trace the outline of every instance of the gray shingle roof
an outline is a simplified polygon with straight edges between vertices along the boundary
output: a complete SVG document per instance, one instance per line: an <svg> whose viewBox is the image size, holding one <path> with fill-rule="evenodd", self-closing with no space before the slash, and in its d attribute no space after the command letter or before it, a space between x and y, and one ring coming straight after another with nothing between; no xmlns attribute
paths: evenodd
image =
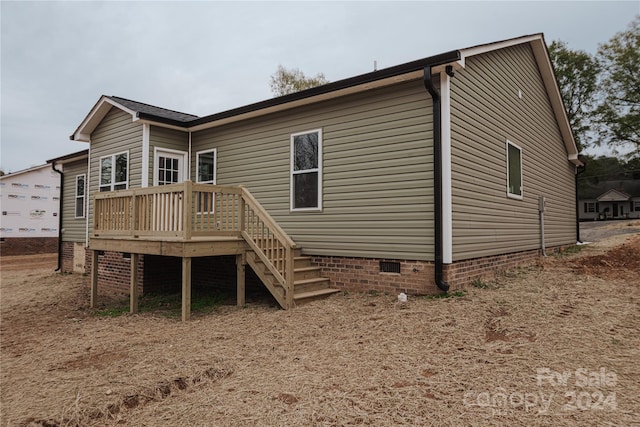
<svg viewBox="0 0 640 427"><path fill-rule="evenodd" d="M142 113L147 116L151 116L178 122L186 123L199 118L198 116L167 109L131 100L115 96L108 96L106 97L121 105L129 109L139 113Z"/></svg>

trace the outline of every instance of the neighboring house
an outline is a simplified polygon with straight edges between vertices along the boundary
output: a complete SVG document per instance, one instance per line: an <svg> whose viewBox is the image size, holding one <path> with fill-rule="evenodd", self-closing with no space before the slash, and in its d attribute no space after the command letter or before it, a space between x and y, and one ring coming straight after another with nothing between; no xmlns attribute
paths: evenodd
<svg viewBox="0 0 640 427"><path fill-rule="evenodd" d="M69 272L73 271L84 273L86 269L86 243L88 234L86 210L87 206L87 187L88 161L89 149L81 151L46 161L61 172L63 183L60 194L60 219L62 224L60 236L63 242L58 249L59 253L58 267L64 271Z"/></svg>
<svg viewBox="0 0 640 427"><path fill-rule="evenodd" d="M579 214L580 220L594 220L640 218L640 180L616 180L612 181L605 181L592 185L584 185L579 187L578 195L579 201Z"/></svg>
<svg viewBox="0 0 640 427"><path fill-rule="evenodd" d="M70 138L89 143L87 234L65 235L63 246L88 244L93 268L92 302L100 286L127 292L131 281L133 310L137 292L153 288L153 282L167 280L183 282L183 317L187 319L191 282L206 283L237 272L239 303L243 301L244 269L247 263L283 307L338 289L424 294L460 287L475 279L538 257L543 245L550 248L576 243L575 174L580 162L542 34L538 34L449 52L204 117L193 116L113 96L102 96Z"/></svg>
<svg viewBox="0 0 640 427"><path fill-rule="evenodd" d="M0 237L1 241L0 252L3 256L12 255L21 255L56 252L58 247L60 175L52 169L50 165L44 164L0 177Z"/></svg>

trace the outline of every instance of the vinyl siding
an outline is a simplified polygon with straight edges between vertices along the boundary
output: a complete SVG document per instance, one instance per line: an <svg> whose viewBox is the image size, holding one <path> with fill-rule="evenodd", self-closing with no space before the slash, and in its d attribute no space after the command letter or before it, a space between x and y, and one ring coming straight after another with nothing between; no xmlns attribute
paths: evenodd
<svg viewBox="0 0 640 427"><path fill-rule="evenodd" d="M155 171L154 152L154 148L161 148L175 150L184 152L188 152L188 134L187 132L154 126L150 126L149 147L149 185L153 185L154 181L154 169Z"/></svg>
<svg viewBox="0 0 640 427"><path fill-rule="evenodd" d="M574 169L567 159L567 154L532 52L528 45L520 45L468 58L465 69L458 71L451 81L453 242L453 261L539 248L541 243L538 207L538 196L546 196L545 229L545 242L547 246L575 243L575 214ZM506 194L507 176L506 139L522 148L523 188L523 200L509 199Z"/></svg>
<svg viewBox="0 0 640 427"><path fill-rule="evenodd" d="M194 133L192 137L192 176L195 172L195 152L217 147L218 161L217 182L222 185L244 184L282 227L308 254L428 260L433 259L432 125L431 100L421 83L416 81L332 100L222 127ZM290 212L290 134L322 128L323 136L323 212Z"/></svg>
<svg viewBox="0 0 640 427"><path fill-rule="evenodd" d="M87 175L87 158L81 161L64 164L63 202L62 227L64 231L62 235L62 240L66 242L85 242L86 233L86 211L85 218L75 218L75 207L76 199L75 195L76 189L76 177L79 175Z"/></svg>
<svg viewBox="0 0 640 427"><path fill-rule="evenodd" d="M99 178L99 161L101 157L126 151L129 151L128 174L128 188L141 187L142 140L142 124L133 122L130 115L117 108L113 107L107 114L91 135L90 164L90 181L89 216L90 234L92 230L93 196L98 190Z"/></svg>

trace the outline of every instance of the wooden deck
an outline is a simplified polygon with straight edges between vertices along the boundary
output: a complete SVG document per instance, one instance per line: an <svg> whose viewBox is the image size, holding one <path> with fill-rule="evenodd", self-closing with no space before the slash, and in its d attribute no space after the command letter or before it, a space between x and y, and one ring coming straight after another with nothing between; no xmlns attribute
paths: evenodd
<svg viewBox="0 0 640 427"><path fill-rule="evenodd" d="M240 186L219 186L186 181L181 184L99 193L94 197L93 233L89 240L92 253L91 306L95 306L97 296L99 251L131 252L131 312L137 312L137 267L140 253L182 258L182 320L190 319L191 287L191 259L195 257L236 255L237 275L238 305L244 305L244 267L248 263L283 308L288 309L303 301L327 295L337 291L329 288L328 279L320 278L319 269L310 266L309 260L302 256L296 245L246 189Z"/></svg>

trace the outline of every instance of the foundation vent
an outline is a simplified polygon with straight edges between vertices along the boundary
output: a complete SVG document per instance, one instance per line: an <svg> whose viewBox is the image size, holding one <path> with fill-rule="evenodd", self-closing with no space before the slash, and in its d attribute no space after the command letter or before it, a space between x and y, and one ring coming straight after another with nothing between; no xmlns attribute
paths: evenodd
<svg viewBox="0 0 640 427"><path fill-rule="evenodd" d="M396 262L380 261L380 272L383 273L395 273L399 274L400 272L400 263Z"/></svg>

